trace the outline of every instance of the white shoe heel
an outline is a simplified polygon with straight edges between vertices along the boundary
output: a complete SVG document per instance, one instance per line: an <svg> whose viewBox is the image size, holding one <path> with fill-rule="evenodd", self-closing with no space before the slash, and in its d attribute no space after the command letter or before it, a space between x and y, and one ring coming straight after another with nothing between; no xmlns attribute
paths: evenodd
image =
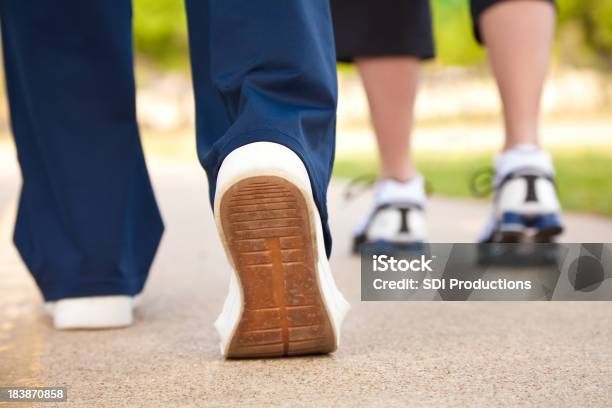
<svg viewBox="0 0 612 408"><path fill-rule="evenodd" d="M82 329L104 329L124 327L131 325L133 321L133 316L134 298L127 296L97 296L94 297L67 298L45 304L45 308L52 316L54 327L59 330Z"/></svg>
<svg viewBox="0 0 612 408"><path fill-rule="evenodd" d="M325 252L321 222L312 195L309 176L301 160L293 151L277 143L259 142L237 148L224 160L218 175L215 202L215 217L220 235L232 268L229 293L222 311L215 324L221 338L221 351L227 357L261 357L334 352L339 342L341 324L350 306L336 287Z"/></svg>

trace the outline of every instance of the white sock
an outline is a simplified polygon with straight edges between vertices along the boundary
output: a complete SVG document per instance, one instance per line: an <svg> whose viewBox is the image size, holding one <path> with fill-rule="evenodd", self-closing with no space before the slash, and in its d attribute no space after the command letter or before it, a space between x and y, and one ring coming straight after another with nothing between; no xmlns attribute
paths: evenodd
<svg viewBox="0 0 612 408"><path fill-rule="evenodd" d="M550 175L554 175L554 168L551 155L537 146L530 144L519 144L497 156L495 160L495 169L496 171L494 183L496 186L505 177L509 174L520 169L527 168L536 169Z"/></svg>
<svg viewBox="0 0 612 408"><path fill-rule="evenodd" d="M412 203L420 205L424 205L426 201L425 180L421 175L417 175L409 180L404 182L397 181L392 179L381 180L375 184L375 205L379 205L399 203Z"/></svg>

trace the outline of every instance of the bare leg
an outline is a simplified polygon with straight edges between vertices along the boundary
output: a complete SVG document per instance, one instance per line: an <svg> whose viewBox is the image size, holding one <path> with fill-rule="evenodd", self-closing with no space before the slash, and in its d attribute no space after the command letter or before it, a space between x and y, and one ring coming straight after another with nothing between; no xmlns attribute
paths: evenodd
<svg viewBox="0 0 612 408"><path fill-rule="evenodd" d="M529 144L538 145L540 104L542 92L548 69L555 26L555 8L549 2L530 0L504 1L488 9L480 18L480 27L488 50L490 62L497 81L503 105L506 136L505 150L519 144Z"/></svg>
<svg viewBox="0 0 612 408"><path fill-rule="evenodd" d="M369 58L357 60L357 66L363 81L369 102L372 120L378 143L381 165L380 178L389 178L404 182L416 175L416 170L410 156L410 139L413 123L413 111L419 76L419 59L411 57L402 57L398 58Z"/></svg>

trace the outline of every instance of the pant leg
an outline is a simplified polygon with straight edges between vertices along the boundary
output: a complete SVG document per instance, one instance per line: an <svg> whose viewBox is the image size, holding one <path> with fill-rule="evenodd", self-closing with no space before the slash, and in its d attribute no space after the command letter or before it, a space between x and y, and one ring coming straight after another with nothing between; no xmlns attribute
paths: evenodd
<svg viewBox="0 0 612 408"><path fill-rule="evenodd" d="M251 142L268 141L285 145L301 157L310 175L315 201L322 218L328 255L331 249L331 240L327 223L326 192L332 170L335 142L335 118L337 95L335 56L331 19L328 0L187 0L191 53L196 106L197 143L200 160L208 175L211 202L214 196L217 173L224 158L235 149Z"/></svg>
<svg viewBox="0 0 612 408"><path fill-rule="evenodd" d="M135 118L135 90L132 65L131 6L128 0L0 0L0 8L5 66L12 124L23 181L14 238L17 247L46 300L93 295L135 294L141 291L162 233L163 227L147 173Z"/></svg>
<svg viewBox="0 0 612 408"><path fill-rule="evenodd" d="M470 7L473 25L473 30L475 38L480 44L484 44L484 41L481 35L479 27L479 21L482 14L490 7L494 5L503 1L513 1L511 0L470 0ZM546 1L551 3L556 6L556 0L533 0L536 1Z"/></svg>
<svg viewBox="0 0 612 408"><path fill-rule="evenodd" d="M331 2L338 61L350 62L357 58L369 57L412 56L423 59L433 58L435 54L430 3L429 0L332 0Z"/></svg>

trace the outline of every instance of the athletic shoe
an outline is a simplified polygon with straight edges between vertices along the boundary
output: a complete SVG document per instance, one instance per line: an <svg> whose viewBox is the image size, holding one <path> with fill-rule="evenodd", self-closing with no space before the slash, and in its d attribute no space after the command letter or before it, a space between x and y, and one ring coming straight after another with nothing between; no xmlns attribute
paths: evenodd
<svg viewBox="0 0 612 408"><path fill-rule="evenodd" d="M372 244L384 248L395 249L410 248L425 242L427 238L426 224L424 210L426 200L425 185L423 177L419 175L406 182L400 182L393 180L382 180L376 183L374 195L374 205L362 222L354 229L352 253L359 254L363 245Z"/></svg>
<svg viewBox="0 0 612 408"><path fill-rule="evenodd" d="M556 190L554 176L554 169L550 155L534 146L526 145L520 145L504 153L497 158L495 177L493 185L495 195L492 216L481 237L481 242L505 242L512 243L530 240L537 242L550 242L563 231L560 213L560 206Z"/></svg>
<svg viewBox="0 0 612 408"><path fill-rule="evenodd" d="M124 296L94 296L90 297L67 298L45 303L45 308L47 312L52 318L54 327L59 330L86 329L108 329L126 327L132 324L133 320L133 310L138 301L138 297Z"/></svg>
<svg viewBox="0 0 612 408"><path fill-rule="evenodd" d="M229 292L222 311L215 324L221 338L221 352L228 358L257 357L272 357L333 352L338 347L341 323L350 307L334 283L324 245L321 220L313 199L309 176L301 160L293 151L279 144L267 142L257 142L240 147L226 157L219 171L215 201L215 218L220 236L232 268Z"/></svg>

